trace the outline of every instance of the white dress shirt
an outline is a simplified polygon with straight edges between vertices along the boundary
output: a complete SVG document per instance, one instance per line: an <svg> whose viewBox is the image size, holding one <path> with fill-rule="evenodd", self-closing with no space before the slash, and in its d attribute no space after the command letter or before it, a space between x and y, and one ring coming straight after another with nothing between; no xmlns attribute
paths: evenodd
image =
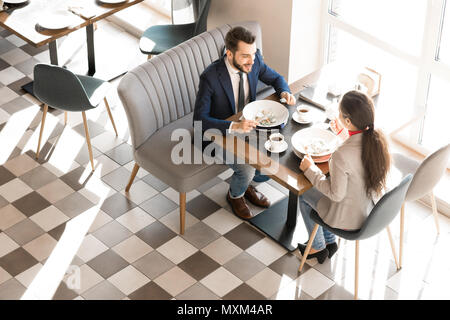
<svg viewBox="0 0 450 320"><path fill-rule="evenodd" d="M237 114L238 105L239 89L239 87L240 80L239 71L240 71L230 64L227 57L225 57L225 64L229 73L230 78L232 86L235 104L235 110ZM244 98L245 104L249 103L250 98L249 95L249 86L247 73L243 72L244 90ZM233 131L231 128L234 122L233 121L230 125L229 129L229 133L232 133Z"/></svg>
<svg viewBox="0 0 450 320"><path fill-rule="evenodd" d="M227 57L225 57L225 63L230 76L233 91L236 111L237 112L238 105L239 87L240 80L239 71L240 71L230 64ZM249 86L247 73L243 72L244 90L244 98L245 104L249 103Z"/></svg>

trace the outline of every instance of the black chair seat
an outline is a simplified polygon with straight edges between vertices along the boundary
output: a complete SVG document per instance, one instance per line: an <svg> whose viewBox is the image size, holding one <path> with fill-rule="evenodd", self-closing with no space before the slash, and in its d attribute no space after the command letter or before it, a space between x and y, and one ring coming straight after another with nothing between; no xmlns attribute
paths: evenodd
<svg viewBox="0 0 450 320"><path fill-rule="evenodd" d="M140 49L142 53L147 54L156 55L161 53L189 39L193 36L195 27L195 23L188 23L190 24L170 25L159 25L153 26L147 29L142 36L140 40Z"/></svg>

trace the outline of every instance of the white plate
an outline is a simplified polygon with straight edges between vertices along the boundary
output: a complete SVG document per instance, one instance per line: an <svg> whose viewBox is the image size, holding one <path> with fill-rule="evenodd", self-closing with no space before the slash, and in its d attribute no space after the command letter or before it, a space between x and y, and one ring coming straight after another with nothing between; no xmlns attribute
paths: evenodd
<svg viewBox="0 0 450 320"><path fill-rule="evenodd" d="M63 29L68 27L73 26L78 24L80 18L68 11L64 10L59 10L40 16L37 23L41 28L52 30Z"/></svg>
<svg viewBox="0 0 450 320"><path fill-rule="evenodd" d="M257 113L261 111L265 110L269 112L272 112L275 117L276 121L269 125L263 126L265 125L258 125L259 127L264 128L268 128L278 126L284 123L289 116L289 112L287 108L279 102L267 100L260 100L249 103L245 106L243 110L243 115L245 119L250 120L254 120Z"/></svg>
<svg viewBox="0 0 450 320"><path fill-rule="evenodd" d="M292 116L292 119L296 122L302 124L308 124L312 122L312 117L308 120L301 120L299 115L298 112L294 112Z"/></svg>
<svg viewBox="0 0 450 320"><path fill-rule="evenodd" d="M310 139L319 138L323 139L330 147L329 151L324 152L315 154L316 153L310 153L311 156L319 157L328 155L332 153L336 150L339 145L339 141L337 137L333 133L328 130L316 127L310 127L297 131L291 138L291 143L293 147L294 152L297 156L301 158L306 153L304 147L304 143L310 140Z"/></svg>
<svg viewBox="0 0 450 320"><path fill-rule="evenodd" d="M19 4L27 2L29 0L5 0L4 2L7 4Z"/></svg>
<svg viewBox="0 0 450 320"><path fill-rule="evenodd" d="M102 3L109 4L117 4L126 2L128 0L98 0Z"/></svg>
<svg viewBox="0 0 450 320"><path fill-rule="evenodd" d="M280 153L286 151L288 147L288 145L286 141L283 141L282 145L278 149L274 150L271 149L271 145L270 140L267 140L264 146L266 150L272 153Z"/></svg>

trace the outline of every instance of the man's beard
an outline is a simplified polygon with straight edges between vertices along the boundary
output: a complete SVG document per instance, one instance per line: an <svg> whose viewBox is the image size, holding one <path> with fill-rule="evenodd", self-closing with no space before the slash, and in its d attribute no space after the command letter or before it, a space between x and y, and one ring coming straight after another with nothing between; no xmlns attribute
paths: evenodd
<svg viewBox="0 0 450 320"><path fill-rule="evenodd" d="M251 71L251 68L250 71L245 71L242 66L243 65L239 65L235 59L234 55L233 57L233 61L232 59L233 65L234 67L242 72L247 73Z"/></svg>

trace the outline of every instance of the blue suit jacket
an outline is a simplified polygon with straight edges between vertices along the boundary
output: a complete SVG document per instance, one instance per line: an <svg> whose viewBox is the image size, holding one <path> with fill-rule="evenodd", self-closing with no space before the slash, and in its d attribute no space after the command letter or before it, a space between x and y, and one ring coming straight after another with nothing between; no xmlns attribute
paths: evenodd
<svg viewBox="0 0 450 320"><path fill-rule="evenodd" d="M235 114L235 101L230 76L224 60L227 56L223 56L221 59L217 60L209 65L200 76L199 90L196 99L194 113L194 121L202 121L202 130L214 129L218 129L225 135L227 130L232 122L225 119ZM282 76L265 64L259 50L257 50L251 72L248 75L250 102L255 101L258 80L273 87L278 95L285 91L290 92L288 85Z"/></svg>

